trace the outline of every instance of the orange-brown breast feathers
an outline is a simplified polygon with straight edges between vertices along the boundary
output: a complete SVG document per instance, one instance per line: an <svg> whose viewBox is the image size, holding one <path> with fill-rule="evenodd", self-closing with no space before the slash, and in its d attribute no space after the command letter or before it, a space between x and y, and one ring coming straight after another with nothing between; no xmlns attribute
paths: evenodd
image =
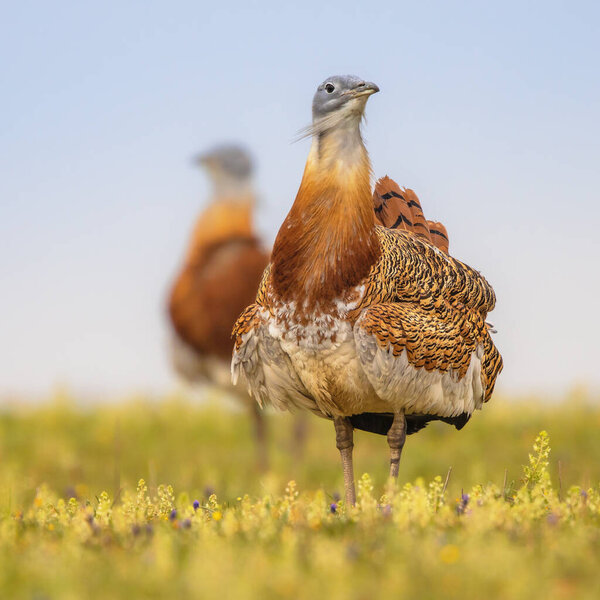
<svg viewBox="0 0 600 600"><path fill-rule="evenodd" d="M391 229L403 229L427 240L448 254L448 235L446 229L441 223L427 220L424 215L420 202L416 194L409 188L402 189L390 178L386 176L377 181L373 196L373 201L376 218L380 224Z"/></svg>
<svg viewBox="0 0 600 600"><path fill-rule="evenodd" d="M185 258L185 265L192 264L202 257L205 249L221 242L237 238L248 238L254 236L252 219L254 203L254 198L250 195L246 197L230 198L220 197L209 205L198 218L195 224Z"/></svg>
<svg viewBox="0 0 600 600"><path fill-rule="evenodd" d="M226 359L230 358L233 346L231 331L233 325L246 306L254 301L262 273L268 262L268 255L252 232L252 198L231 200L220 199L207 208L197 221L182 269L176 279L170 295L168 309L172 324L179 337L200 355L211 355Z"/></svg>
<svg viewBox="0 0 600 600"><path fill-rule="evenodd" d="M180 338L201 355L212 355L229 360L233 347L231 332L232 326L245 308L254 301L259 283L264 269L269 258L255 238L233 238L203 249L202 255L196 256L194 261L184 266L173 287L169 303L169 313L173 326Z"/></svg>
<svg viewBox="0 0 600 600"><path fill-rule="evenodd" d="M370 175L370 166L366 157L356 168L339 172L334 168L322 169L309 161L295 201L278 234L273 249L271 274L274 293L283 301L302 299L306 308L329 302L341 297L365 278L380 255L379 242L374 228L375 220L371 204Z"/></svg>

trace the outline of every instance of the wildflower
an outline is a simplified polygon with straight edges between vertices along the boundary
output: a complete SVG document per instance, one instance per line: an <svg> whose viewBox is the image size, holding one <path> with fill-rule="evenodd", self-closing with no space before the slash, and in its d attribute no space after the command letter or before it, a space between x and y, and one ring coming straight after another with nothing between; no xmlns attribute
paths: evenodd
<svg viewBox="0 0 600 600"><path fill-rule="evenodd" d="M330 504L330 512L333 514L335 514L337 510L338 506L336 502L334 502Z"/></svg>
<svg viewBox="0 0 600 600"><path fill-rule="evenodd" d="M220 521L222 518L222 513L219 511L214 511L212 515L212 518L216 521Z"/></svg>
<svg viewBox="0 0 600 600"><path fill-rule="evenodd" d="M169 520L173 521L176 519L177 515L177 511L176 509L172 509L169 516Z"/></svg>
<svg viewBox="0 0 600 600"><path fill-rule="evenodd" d="M89 489L87 485L85 484L80 483L75 485L75 493L77 498L82 498L86 497L89 493Z"/></svg>
<svg viewBox="0 0 600 600"><path fill-rule="evenodd" d="M200 506L200 502L198 500L194 500L193 505L194 510L197 510Z"/></svg>
<svg viewBox="0 0 600 600"><path fill-rule="evenodd" d="M549 481L549 476L547 472L548 460L550 453L550 444L549 437L546 431L541 431L536 439L533 447L534 453L529 455L529 466L523 466L525 476L523 482L530 490L537 484L543 484L546 488Z"/></svg>
<svg viewBox="0 0 600 600"><path fill-rule="evenodd" d="M460 550L456 545L452 544L446 544L440 551L439 556L442 562L446 564L454 564L459 560L460 556Z"/></svg>
<svg viewBox="0 0 600 600"><path fill-rule="evenodd" d="M94 519L94 517L92 514L88 514L86 518L86 520L94 534L98 534L100 530L100 528L97 524Z"/></svg>
<svg viewBox="0 0 600 600"><path fill-rule="evenodd" d="M466 508L469 502L470 498L469 494L461 493L461 495L460 500L457 500L458 504L456 508L457 514L461 515L465 513Z"/></svg>
<svg viewBox="0 0 600 600"><path fill-rule="evenodd" d="M65 497L69 499L72 498L78 498L76 489L72 486L68 486L65 491Z"/></svg>
<svg viewBox="0 0 600 600"><path fill-rule="evenodd" d="M188 518L187 518L181 523L182 528L187 529L191 528L191 520Z"/></svg>

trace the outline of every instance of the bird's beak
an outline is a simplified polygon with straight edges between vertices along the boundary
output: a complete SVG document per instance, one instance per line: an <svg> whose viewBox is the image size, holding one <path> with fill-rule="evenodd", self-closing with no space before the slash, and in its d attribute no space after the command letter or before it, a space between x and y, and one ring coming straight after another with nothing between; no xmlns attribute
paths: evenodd
<svg viewBox="0 0 600 600"><path fill-rule="evenodd" d="M379 87L375 83L371 82L362 82L356 86L351 92L354 97L369 96L380 91Z"/></svg>

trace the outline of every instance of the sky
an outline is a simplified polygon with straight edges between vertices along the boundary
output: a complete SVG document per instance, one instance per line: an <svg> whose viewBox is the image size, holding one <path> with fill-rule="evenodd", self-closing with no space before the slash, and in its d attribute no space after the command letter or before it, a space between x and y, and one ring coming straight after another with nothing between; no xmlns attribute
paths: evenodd
<svg viewBox="0 0 600 600"><path fill-rule="evenodd" d="M489 317L499 331L495 339L506 361L497 388L511 394L540 393L555 396L578 384L600 389L599 351L600 243L600 7L594 2L304 2L298 3L237 1L214 3L183 1L30 2L3 3L0 25L0 295L0 395L42 396L63 385L81 395L114 396L171 390L176 382L168 363L165 297L194 220L211 191L205 175L190 164L192 155L220 141L239 141L252 149L257 164L258 224L265 239L272 241L296 194L310 142L291 143L297 131L309 122L311 99L316 88L328 75L352 73L378 84L382 91L369 100L364 133L376 176L388 175L417 192L428 217L445 222L451 237L451 254L481 271L497 290L497 308Z"/></svg>

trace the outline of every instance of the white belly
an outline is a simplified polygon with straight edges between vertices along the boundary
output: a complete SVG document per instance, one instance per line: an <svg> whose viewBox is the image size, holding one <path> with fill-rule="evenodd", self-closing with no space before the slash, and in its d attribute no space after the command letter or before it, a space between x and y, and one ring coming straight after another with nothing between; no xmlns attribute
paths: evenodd
<svg viewBox="0 0 600 600"><path fill-rule="evenodd" d="M481 406L484 394L481 381L481 365L482 347L473 352L467 373L459 379L456 373L416 368L409 363L405 352L395 357L390 349L380 347L376 339L357 325L356 329L340 315L319 314L301 323L297 320L293 305L281 306L274 315L265 310L261 315L263 325L248 333L233 362L234 377L242 369L251 393L260 404L269 403L281 409L306 409L325 416L348 416L367 412L388 413L403 411L407 414L430 414L447 417L468 413Z"/></svg>
<svg viewBox="0 0 600 600"><path fill-rule="evenodd" d="M378 348L372 361L366 361L358 355L354 329L346 320L327 317L314 320L310 327L290 327L288 321L286 330L277 319L270 318L265 332L276 344L286 357L286 367L277 366L277 380L288 379L284 386L291 390L295 385L299 394L281 394L272 400L282 408L306 408L329 416L336 415L347 416L366 412L385 413L403 411L409 414L432 414L449 417L480 408L483 398L480 380L481 369L480 350L473 353L468 373L459 380L450 372L427 371L423 368L416 368L409 364L405 352L396 358L385 349Z"/></svg>
<svg viewBox="0 0 600 600"><path fill-rule="evenodd" d="M328 415L344 416L368 412L390 412L389 405L381 400L376 394L361 365L357 354L352 327L346 320L327 318L327 339L322 339L318 322L307 332L305 327L302 337L295 336L295 332L288 332L284 335L280 326L275 323L270 324L268 330L270 335L277 339L283 352L289 357L294 372L314 401L320 411Z"/></svg>

